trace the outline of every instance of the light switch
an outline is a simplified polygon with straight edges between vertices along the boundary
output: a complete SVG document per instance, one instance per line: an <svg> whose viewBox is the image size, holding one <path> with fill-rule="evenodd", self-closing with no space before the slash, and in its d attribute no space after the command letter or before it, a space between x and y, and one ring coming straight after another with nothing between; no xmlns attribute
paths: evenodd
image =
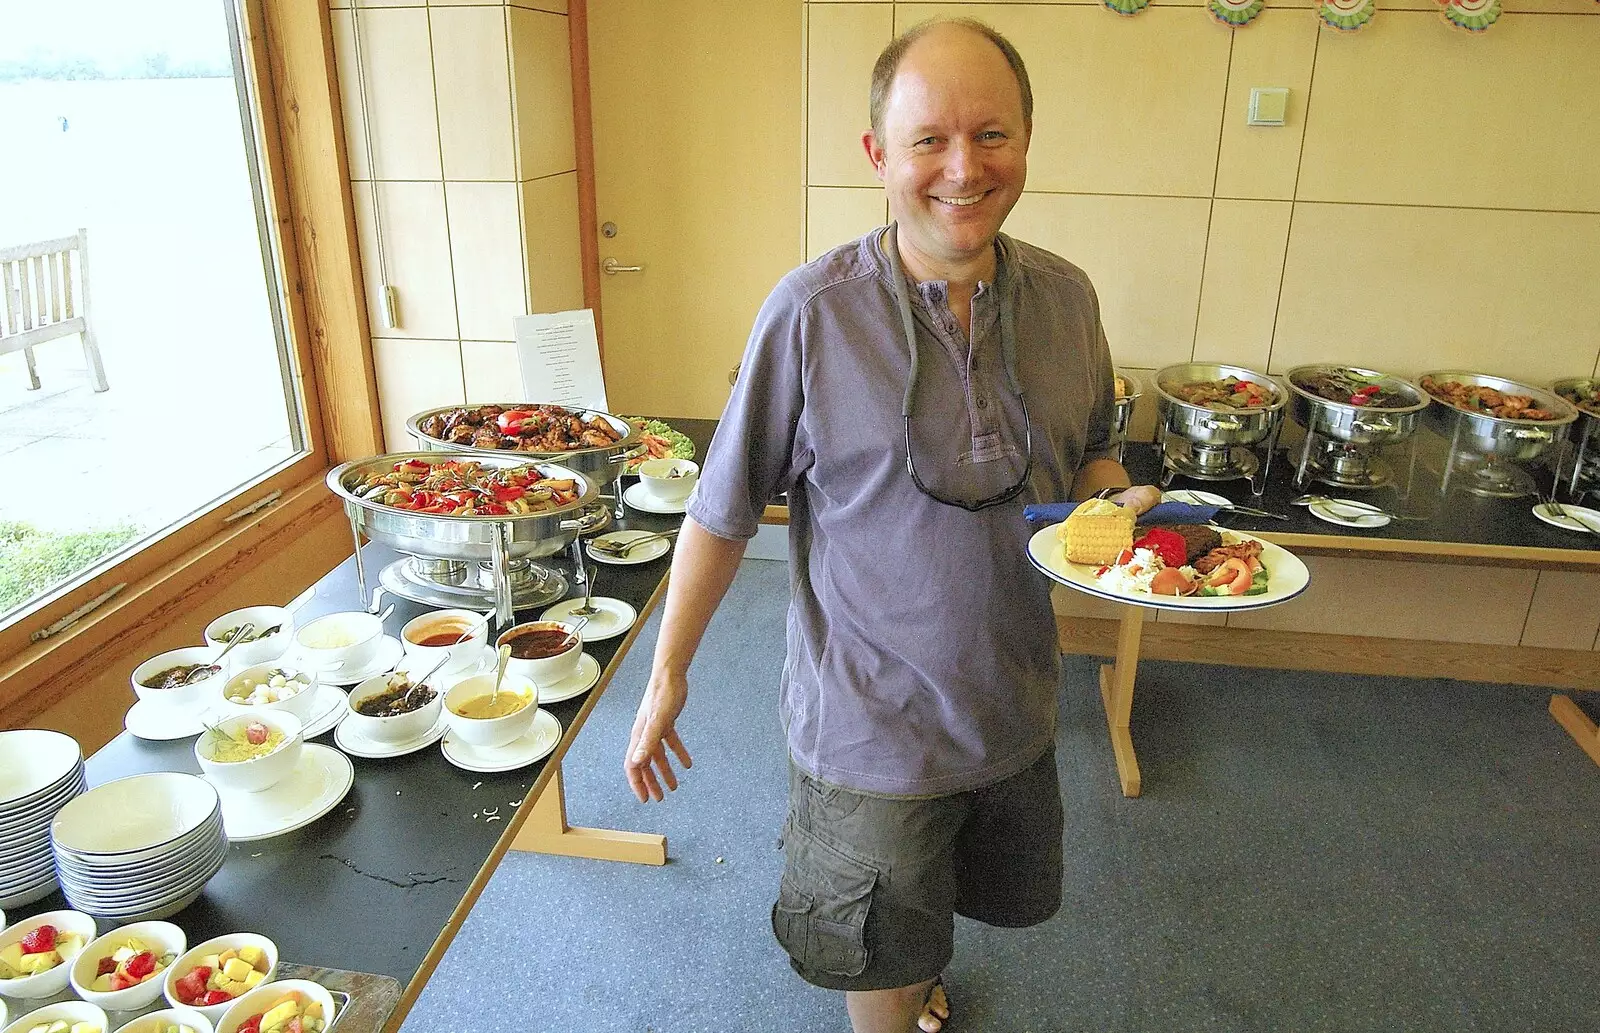
<svg viewBox="0 0 1600 1033"><path fill-rule="evenodd" d="M1273 126L1281 126L1285 124L1289 89L1282 87L1254 87L1251 89L1248 120L1248 125Z"/></svg>

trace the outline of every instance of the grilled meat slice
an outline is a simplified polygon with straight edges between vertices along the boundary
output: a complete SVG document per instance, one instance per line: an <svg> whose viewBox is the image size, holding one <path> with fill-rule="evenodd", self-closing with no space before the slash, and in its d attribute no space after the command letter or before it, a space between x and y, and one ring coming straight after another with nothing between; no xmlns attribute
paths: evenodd
<svg viewBox="0 0 1600 1033"><path fill-rule="evenodd" d="M1178 524L1174 525L1163 525L1165 529L1178 534L1184 539L1186 551L1186 563L1192 564L1197 560L1222 545L1221 536L1215 529L1205 525L1191 524Z"/></svg>
<svg viewBox="0 0 1600 1033"><path fill-rule="evenodd" d="M1192 563L1195 569L1202 574L1209 574L1229 559L1234 558L1247 560L1260 555L1262 550L1261 542L1251 540L1231 545L1221 546L1212 550Z"/></svg>

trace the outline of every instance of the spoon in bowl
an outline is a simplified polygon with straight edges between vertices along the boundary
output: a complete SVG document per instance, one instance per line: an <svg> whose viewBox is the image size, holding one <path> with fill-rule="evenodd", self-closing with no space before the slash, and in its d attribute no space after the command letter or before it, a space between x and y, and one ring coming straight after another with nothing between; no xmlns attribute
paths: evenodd
<svg viewBox="0 0 1600 1033"><path fill-rule="evenodd" d="M452 645L456 645L467 639L489 620L493 617L496 611L492 609L485 612L464 631L458 637Z"/></svg>
<svg viewBox="0 0 1600 1033"><path fill-rule="evenodd" d="M590 617L585 615L575 622L573 628L568 632L567 637L563 639L558 653L564 651L573 638L578 636L582 629L589 621Z"/></svg>
<svg viewBox="0 0 1600 1033"><path fill-rule="evenodd" d="M496 676L491 696L491 706L497 698L501 683L504 676L511 653L511 647L507 645L501 645L498 650L498 659Z"/></svg>
<svg viewBox="0 0 1600 1033"><path fill-rule="evenodd" d="M254 622L247 622L237 630L232 638L217 656L208 665L199 666L186 675L180 685L190 685L198 676L203 675L207 677L221 670L221 661L234 647L247 639L254 630Z"/></svg>

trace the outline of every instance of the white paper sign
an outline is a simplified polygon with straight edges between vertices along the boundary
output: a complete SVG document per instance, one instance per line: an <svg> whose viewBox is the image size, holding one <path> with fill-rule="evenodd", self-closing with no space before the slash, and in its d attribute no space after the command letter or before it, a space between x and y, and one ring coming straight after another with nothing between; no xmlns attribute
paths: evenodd
<svg viewBox="0 0 1600 1033"><path fill-rule="evenodd" d="M585 310L519 316L514 319L514 335L517 347L524 398L531 402L560 404L570 408L608 411L593 311Z"/></svg>

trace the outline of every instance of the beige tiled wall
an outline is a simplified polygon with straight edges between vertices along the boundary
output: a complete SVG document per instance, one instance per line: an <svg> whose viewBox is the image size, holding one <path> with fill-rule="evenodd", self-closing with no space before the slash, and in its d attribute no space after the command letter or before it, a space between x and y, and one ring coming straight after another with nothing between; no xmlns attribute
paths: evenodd
<svg viewBox="0 0 1600 1033"><path fill-rule="evenodd" d="M386 444L391 449L410 447L403 420L418 409L442 404L515 398L522 394L511 320L528 312L582 308L568 29L565 0L521 0L515 3L404 3L394 0L334 3L332 18ZM397 293L397 323L388 326L381 301L385 282Z"/></svg>
<svg viewBox="0 0 1600 1033"><path fill-rule="evenodd" d="M875 185L858 140L866 121L866 84L876 52L893 33L931 15L975 15L1009 35L1027 59L1037 101L1027 191L1006 228L1084 266L1097 284L1116 360L1146 370L1189 359L1228 361L1276 373L1304 361L1358 361L1407 375L1435 368L1469 368L1544 381L1600 368L1600 178L1594 175L1600 130L1591 99L1600 93L1600 7L1587 0L1506 0L1506 17L1479 36L1450 29L1429 0L1383 3L1371 27L1348 36L1320 30L1310 2L1273 2L1256 23L1232 32L1189 4L1164 3L1123 19L1094 3L808 3L808 253L818 254L872 223L868 187ZM1290 87L1288 125L1250 128L1245 118L1251 86Z"/></svg>

